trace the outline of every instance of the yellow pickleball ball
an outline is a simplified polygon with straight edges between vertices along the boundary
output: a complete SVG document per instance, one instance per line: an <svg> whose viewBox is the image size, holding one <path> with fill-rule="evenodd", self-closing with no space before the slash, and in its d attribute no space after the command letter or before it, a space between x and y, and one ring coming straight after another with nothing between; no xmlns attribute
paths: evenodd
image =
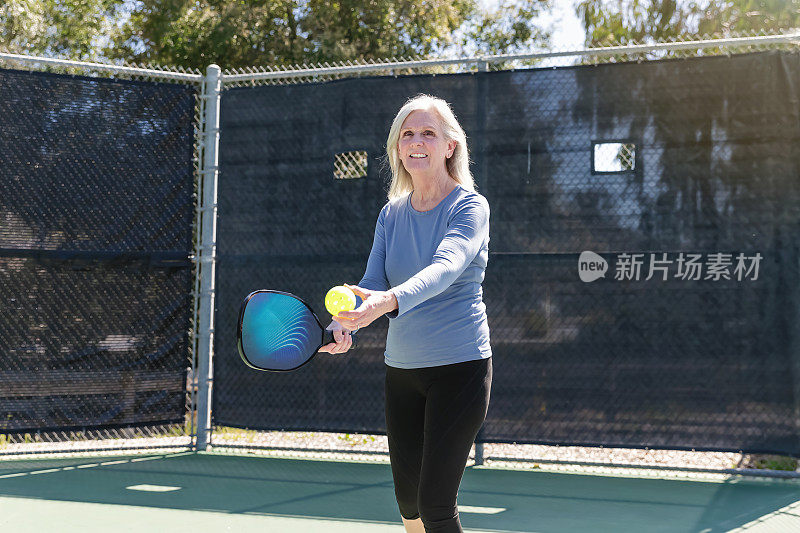
<svg viewBox="0 0 800 533"><path fill-rule="evenodd" d="M352 290L344 286L337 286L330 289L327 293L325 299L325 307L332 316L336 316L343 311L349 311L355 309L356 303L356 297Z"/></svg>

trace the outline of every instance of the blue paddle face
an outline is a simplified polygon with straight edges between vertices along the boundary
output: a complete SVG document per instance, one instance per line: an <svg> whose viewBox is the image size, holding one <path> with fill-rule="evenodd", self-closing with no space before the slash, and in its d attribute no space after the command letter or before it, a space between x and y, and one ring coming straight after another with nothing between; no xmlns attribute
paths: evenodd
<svg viewBox="0 0 800 533"><path fill-rule="evenodd" d="M256 291L247 297L240 312L239 327L239 352L245 363L254 368L264 370L284 371L296 369L311 359L322 344L323 329L313 312L304 302L291 294L269 291Z"/></svg>

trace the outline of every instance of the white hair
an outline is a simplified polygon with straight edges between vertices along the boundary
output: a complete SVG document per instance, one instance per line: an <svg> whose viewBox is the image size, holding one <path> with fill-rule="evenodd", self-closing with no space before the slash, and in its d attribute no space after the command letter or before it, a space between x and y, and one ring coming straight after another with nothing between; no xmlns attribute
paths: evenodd
<svg viewBox="0 0 800 533"><path fill-rule="evenodd" d="M441 129L446 140L455 140L457 144L452 156L446 160L445 164L449 176L467 190L474 191L475 187L474 179L469 168L469 156L465 132L457 120L450 106L445 100L426 94L419 94L406 102L397 114L391 126L386 145L387 155L392 174L392 178L387 197L391 200L413 191L413 184L411 176L402 164L398 151L398 144L401 127L408 115L414 111L433 111L438 115Z"/></svg>

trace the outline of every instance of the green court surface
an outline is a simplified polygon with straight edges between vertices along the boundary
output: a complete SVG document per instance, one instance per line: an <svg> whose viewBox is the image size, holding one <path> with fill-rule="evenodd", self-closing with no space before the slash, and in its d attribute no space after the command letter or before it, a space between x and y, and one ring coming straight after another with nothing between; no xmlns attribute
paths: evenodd
<svg viewBox="0 0 800 533"><path fill-rule="evenodd" d="M182 453L165 455L13 460L0 460L0 528L5 531L107 532L111 531L236 532L403 532L394 499L389 465L283 459L213 453ZM800 531L800 485L791 481L769 481L734 478L721 482L612 477L532 471L515 471L468 467L459 494L462 522L467 531L538 532L712 532L738 530L750 532Z"/></svg>

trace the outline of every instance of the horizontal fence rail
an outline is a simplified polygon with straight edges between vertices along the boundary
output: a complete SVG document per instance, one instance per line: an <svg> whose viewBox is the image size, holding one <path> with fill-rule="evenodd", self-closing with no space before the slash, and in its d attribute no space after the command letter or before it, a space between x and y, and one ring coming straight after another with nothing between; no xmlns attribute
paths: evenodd
<svg viewBox="0 0 800 533"><path fill-rule="evenodd" d="M5 53L0 53L0 60L15 61L31 66L43 65L47 66L70 67L87 70L146 77L157 79L171 80L194 83L199 83L203 82L203 77L199 72L183 71L183 68L178 71L165 70L162 68L149 68L114 65L105 63L87 62L80 61Z"/></svg>
<svg viewBox="0 0 800 533"><path fill-rule="evenodd" d="M545 51L527 54L505 54L449 59L418 59L339 66L277 69L263 72L235 73L225 72L222 77L223 83L227 83L315 76L356 74L407 68L413 69L457 65L481 65L516 61L579 56L609 56L621 54L661 51L703 49L727 46L754 46L781 43L797 44L800 40L800 32L786 34L755 37L742 37L723 39L710 39L694 41L600 47L562 51Z"/></svg>

